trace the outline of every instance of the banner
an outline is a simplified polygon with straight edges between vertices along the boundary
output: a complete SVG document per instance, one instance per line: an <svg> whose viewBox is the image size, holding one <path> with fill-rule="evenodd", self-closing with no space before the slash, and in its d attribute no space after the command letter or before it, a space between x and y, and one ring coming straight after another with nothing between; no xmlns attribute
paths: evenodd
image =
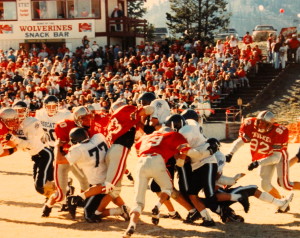
<svg viewBox="0 0 300 238"><path fill-rule="evenodd" d="M6 22L0 21L0 38L5 39L21 39L25 40L30 39L50 39L65 38L63 39L72 38L76 38L80 39L86 35L87 37L94 38L95 36L95 20L75 20L69 21L63 20L51 20L49 21L35 21L13 22Z"/></svg>

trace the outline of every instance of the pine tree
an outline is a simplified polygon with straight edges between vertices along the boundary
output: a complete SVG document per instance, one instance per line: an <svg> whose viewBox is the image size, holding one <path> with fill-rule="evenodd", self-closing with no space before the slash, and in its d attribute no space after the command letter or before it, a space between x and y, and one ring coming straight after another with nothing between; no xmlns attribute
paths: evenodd
<svg viewBox="0 0 300 238"><path fill-rule="evenodd" d="M144 0L140 0L136 1L128 1L128 16L132 18L142 18L146 12L146 8L142 7L144 6Z"/></svg>
<svg viewBox="0 0 300 238"><path fill-rule="evenodd" d="M226 27L229 23L229 19L230 15L227 11L226 7L228 3L226 0L169 0L170 4L171 10L174 14L168 13L166 14L167 24L172 34L184 33L190 37L194 37L196 36L202 39L212 39L214 31Z"/></svg>

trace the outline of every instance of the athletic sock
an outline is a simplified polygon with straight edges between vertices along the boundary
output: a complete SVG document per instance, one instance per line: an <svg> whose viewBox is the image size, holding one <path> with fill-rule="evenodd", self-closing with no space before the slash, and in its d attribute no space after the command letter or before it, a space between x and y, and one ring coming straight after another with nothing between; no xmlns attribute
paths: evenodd
<svg viewBox="0 0 300 238"><path fill-rule="evenodd" d="M278 207L283 206L285 202L284 200L280 200L273 197L273 196L266 192L262 192L260 196L259 197L260 200L270 203Z"/></svg>

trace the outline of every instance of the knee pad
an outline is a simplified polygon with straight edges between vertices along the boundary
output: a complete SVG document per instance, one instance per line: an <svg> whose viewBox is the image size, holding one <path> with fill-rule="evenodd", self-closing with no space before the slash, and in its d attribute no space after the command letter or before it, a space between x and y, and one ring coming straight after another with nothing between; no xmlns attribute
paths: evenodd
<svg viewBox="0 0 300 238"><path fill-rule="evenodd" d="M108 193L114 200L116 198L119 197L121 191L121 187L115 187L113 190Z"/></svg>
<svg viewBox="0 0 300 238"><path fill-rule="evenodd" d="M273 188L273 187L270 181L264 180L261 181L261 186L264 191L268 192L272 190Z"/></svg>
<svg viewBox="0 0 300 238"><path fill-rule="evenodd" d="M180 194L181 193L174 188L171 194L171 197L176 200L179 196Z"/></svg>

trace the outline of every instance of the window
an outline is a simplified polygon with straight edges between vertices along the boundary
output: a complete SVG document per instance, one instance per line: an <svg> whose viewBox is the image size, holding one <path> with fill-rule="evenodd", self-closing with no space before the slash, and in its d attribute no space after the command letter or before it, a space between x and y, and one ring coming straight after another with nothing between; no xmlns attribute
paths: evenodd
<svg viewBox="0 0 300 238"><path fill-rule="evenodd" d="M33 19L71 19L92 18L100 18L100 0L45 0L47 1L32 0L32 15Z"/></svg>
<svg viewBox="0 0 300 238"><path fill-rule="evenodd" d="M17 1L0 1L0 20L17 20L16 2Z"/></svg>

